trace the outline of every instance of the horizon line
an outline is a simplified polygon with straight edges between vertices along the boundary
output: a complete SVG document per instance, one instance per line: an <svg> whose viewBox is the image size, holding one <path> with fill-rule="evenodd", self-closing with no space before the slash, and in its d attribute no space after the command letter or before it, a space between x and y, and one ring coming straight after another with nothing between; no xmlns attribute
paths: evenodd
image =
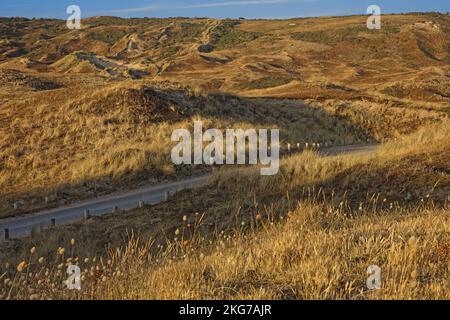
<svg viewBox="0 0 450 320"><path fill-rule="evenodd" d="M242 17L236 18L230 17L222 18L218 18L206 16L175 16L159 17L155 16L141 17L126 17L110 15L89 15L80 19L83 20L95 18L114 18L126 20L137 19L203 19L226 20L280 20L303 19L312 18L335 17L365 16L369 16L369 14L359 13L350 13L348 14L335 14L313 15L300 16L284 17ZM412 11L410 12L388 12L380 14L383 16L388 15L402 15L425 14L434 14L449 15L449 12L437 11ZM46 17L37 17L15 16L1 16L0 14L0 19L16 19L39 20L57 20L66 21L66 18Z"/></svg>

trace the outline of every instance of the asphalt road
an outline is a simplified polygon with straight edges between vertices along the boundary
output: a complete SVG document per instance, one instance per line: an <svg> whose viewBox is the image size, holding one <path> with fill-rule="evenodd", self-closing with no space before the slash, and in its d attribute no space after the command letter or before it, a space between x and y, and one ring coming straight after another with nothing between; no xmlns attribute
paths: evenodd
<svg viewBox="0 0 450 320"><path fill-rule="evenodd" d="M358 145L338 146L326 148L318 152L326 156L332 156L342 154L354 154L352 155L365 154L370 153L374 151L378 148L378 145L374 144L369 144L371 145Z"/></svg>
<svg viewBox="0 0 450 320"><path fill-rule="evenodd" d="M111 195L81 202L72 205L39 212L33 214L0 220L0 241L3 241L5 237L5 229L9 229L9 238L16 238L29 235L35 229L44 229L52 226L52 220L57 225L68 224L83 219L86 210L89 210L90 216L99 216L113 212L114 208L125 209L125 210L135 208L142 202L146 204L156 204L165 201L168 196L181 190L199 187L207 181L208 176L200 176L202 177L191 178L175 182L162 184L130 191L124 193ZM377 145L351 145L326 148L319 152L325 156L331 156L339 154L360 154L369 153L376 150Z"/></svg>
<svg viewBox="0 0 450 320"><path fill-rule="evenodd" d="M9 234L10 238L15 238L28 235L34 229L42 229L51 227L53 218L56 225L68 224L83 219L87 209L90 216L99 216L113 212L114 208L123 209L132 209L137 207L141 201L146 204L156 204L165 201L167 197L178 191L198 187L207 181L207 176L193 178L187 179L177 182L163 184L131 191L124 193L102 197L81 202L67 206L44 211L28 215L4 219L0 221L0 241L4 240L5 229L9 229Z"/></svg>

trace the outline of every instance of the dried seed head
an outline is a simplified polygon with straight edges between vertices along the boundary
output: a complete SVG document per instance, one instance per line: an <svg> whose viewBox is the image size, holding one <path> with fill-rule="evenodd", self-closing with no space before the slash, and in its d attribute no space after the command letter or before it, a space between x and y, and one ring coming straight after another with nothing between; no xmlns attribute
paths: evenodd
<svg viewBox="0 0 450 320"><path fill-rule="evenodd" d="M26 267L27 266L25 261L23 261L19 263L17 267L17 271L20 272L22 272Z"/></svg>

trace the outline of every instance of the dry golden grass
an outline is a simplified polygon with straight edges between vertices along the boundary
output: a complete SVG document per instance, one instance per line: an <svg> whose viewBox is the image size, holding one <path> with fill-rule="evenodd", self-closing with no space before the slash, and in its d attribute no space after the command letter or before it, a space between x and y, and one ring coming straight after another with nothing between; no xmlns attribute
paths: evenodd
<svg viewBox="0 0 450 320"><path fill-rule="evenodd" d="M0 19L2 33L9 41L0 43L0 69L17 69L0 73L0 218L124 189L204 172L204 167L174 167L169 160L172 129L191 126L194 119L203 121L205 126L219 128L280 127L282 142L330 142L335 145L372 141L385 142L374 155L323 157L308 151L282 160L279 176L261 178L258 168L243 167L217 170L206 187L179 193L165 203L35 233L31 237L0 244L0 298L17 299L358 299L449 299L450 220L449 216L450 170L448 71L450 18L440 14L384 16L385 29L373 33L365 29L366 17L361 16L275 21L234 21L173 19L137 20L94 18L85 20L84 38L66 31L59 21L19 21ZM17 24L40 25L32 36L43 39L35 49L34 41L24 41L24 55L12 59L2 54L14 50L15 35L6 31ZM68 291L62 283L68 264L78 264L82 270L82 291ZM367 266L374 264L382 269L382 289L370 292L365 286ZM212 52L198 52L199 43L212 45ZM72 53L87 50L89 59L83 60ZM131 81L138 69L147 79ZM19 210L13 211L14 201L25 201ZM109 63L103 71L96 63Z"/></svg>
<svg viewBox="0 0 450 320"><path fill-rule="evenodd" d="M202 239L202 234L190 233L187 223L201 224L201 217L188 217L186 221L180 221L181 228L163 248L152 243L142 244L136 239L131 239L125 247L112 251L105 258L78 256L76 245L67 247L64 253L60 248L54 261L39 262L40 257L33 253L17 266L9 266L0 277L0 293L3 298L26 299L245 299L449 299L448 280L450 269L450 220L447 209L391 210L387 212L361 212L357 217L349 218L343 212L324 205L301 202L279 222L274 224L271 218L256 217L258 230L251 234L236 230L232 233L222 233L211 243ZM62 283L67 277L64 271L69 264L79 265L82 271L82 291L70 291ZM382 284L380 290L368 290L366 286L368 265L378 265L382 271Z"/></svg>
<svg viewBox="0 0 450 320"><path fill-rule="evenodd" d="M368 154L360 156L343 155L323 158L312 152L307 152L285 159L281 161L280 175L268 177L259 176L257 168L250 169L243 168L219 171L215 174L213 182L218 189L232 191L247 197L264 194L269 195L275 195L293 191L298 193L306 188L323 188L331 194L339 196L329 201L334 202L343 197L345 192L350 186L341 184L338 178L341 174L346 178L353 178L351 182L357 191L354 197L373 197L371 191L378 193L389 190L391 194L389 198L393 201L394 196L406 195L408 191L421 190L422 197L439 185L444 192L442 201L446 201L450 188L448 172L449 168L450 143L448 139L450 132L450 126L448 121L442 123L425 127L414 133L386 143L380 146L375 154ZM414 174L423 178L419 185L411 184ZM401 183L402 190L395 190L398 186L394 184L394 180L404 179ZM383 176L383 172L394 171L391 178ZM411 164L405 165L411 156L416 156ZM370 174L380 172L379 177ZM373 190L368 189L373 184Z"/></svg>
<svg viewBox="0 0 450 320"><path fill-rule="evenodd" d="M281 175L272 178L259 176L256 169L246 168L218 172L205 189L179 194L171 202L78 225L59 228L3 247L0 261L10 265L0 269L4 286L0 290L4 298L35 299L51 298L70 299L449 299L448 281L450 252L450 220L448 200L422 195L421 201L393 201L393 195L382 197L365 196L364 181L359 180L360 197L339 194L338 190L330 197L325 188L319 191L317 186L336 183L335 177L347 171L349 176L358 172L360 166L366 166L372 170L389 169L393 162L403 163L408 157L417 156L417 163L424 162L448 170L448 160L429 162L436 150L448 151L448 123L423 129L398 141L387 143L374 155L321 158L309 152L282 161ZM83 273L83 288L80 292L68 291L61 283L66 277L64 270L69 263L79 264ZM374 291L366 289L366 270L369 265L379 265L382 270L382 289ZM449 196L449 183L436 186L436 196ZM395 173L400 177L414 175L415 167L405 167ZM390 184L395 177L380 178L382 184ZM158 211L161 222L151 225ZM356 197L358 201L356 208L350 204ZM45 256L45 263L39 264L38 259ZM439 173L440 177L448 179L448 174ZM71 245L71 237L77 240L75 245ZM31 257L28 250L36 246ZM60 247L66 247L62 256Z"/></svg>
<svg viewBox="0 0 450 320"><path fill-rule="evenodd" d="M120 190L182 177L204 172L207 168L201 166L191 167L176 167L171 163L170 150L174 144L170 140L172 130L179 128L192 128L193 120L202 120L205 128L280 128L282 144L313 142L330 143L334 145L358 143L369 140L381 141L409 133L430 123L446 121L447 116L439 110L428 111L388 105L383 107L374 102L346 103L330 102L324 105L310 106L299 100L249 99L220 94L206 94L169 84L154 84L147 86L145 81L101 83L98 92L85 91L87 87L95 84L95 78L87 78L86 82L78 83L78 79L56 78L67 86L61 89L41 92L24 91L25 97L20 103L15 98L2 108L0 160L0 215L7 216L59 205ZM14 210L12 204L17 201L24 203L19 210Z"/></svg>
<svg viewBox="0 0 450 320"><path fill-rule="evenodd" d="M82 36L64 29L64 21L1 19L3 41L0 48L0 216L6 216L29 212L103 194L202 172L204 168L175 168L169 160L170 134L175 127L189 126L195 114L213 127L280 127L284 142L330 142L338 144L388 140L413 132L422 126L448 119L448 90L447 63L450 21L446 15L433 14L417 15L384 15L384 29L379 32L365 30L366 17L362 16L266 21L234 21L207 19L124 19L105 17L86 19ZM157 97L140 96L136 92L148 84L164 91ZM17 34L7 32L19 26L27 25L27 37L18 40ZM2 54L17 49L14 44L24 41L21 56L11 57ZM199 43L213 46L213 52L198 52ZM132 81L136 72L144 74L144 79ZM13 203L24 203L17 212L13 210ZM245 98L238 99L226 94L231 92ZM306 104L297 99L310 99ZM33 39L41 39L37 45ZM168 85L166 80L177 84Z"/></svg>
<svg viewBox="0 0 450 320"><path fill-rule="evenodd" d="M49 92L27 93L25 100L5 105L2 111L0 159L0 216L27 212L48 206L53 206L122 189L190 175L204 171L203 167L175 167L170 160L170 151L174 144L170 139L173 130L179 128L192 128L194 119L202 121L205 128L280 128L282 143L324 142L329 141L335 144L349 144L365 139L365 135L353 129L349 121L326 113L319 108L310 107L299 100L283 101L267 99L250 100L222 94L209 95L192 92L172 85L149 87L141 82L122 82L102 85L98 92L85 91L87 87L93 84L91 79L79 85L75 79L68 81L65 88ZM13 203L19 200L25 202L19 211L13 211ZM45 204L44 197L50 199Z"/></svg>

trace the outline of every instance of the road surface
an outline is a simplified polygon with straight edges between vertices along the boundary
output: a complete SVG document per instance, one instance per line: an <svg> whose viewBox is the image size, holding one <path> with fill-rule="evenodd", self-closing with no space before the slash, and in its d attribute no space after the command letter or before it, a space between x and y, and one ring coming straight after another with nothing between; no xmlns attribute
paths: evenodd
<svg viewBox="0 0 450 320"><path fill-rule="evenodd" d="M319 153L323 154L325 156L332 156L342 154L351 154L355 155L362 154L367 154L372 152L376 150L378 146L379 145L373 144L369 144L371 145L355 145L339 146L324 148L325 149L319 151Z"/></svg>
<svg viewBox="0 0 450 320"><path fill-rule="evenodd" d="M4 219L0 220L0 241L4 240L5 236L5 229L9 229L9 238L15 238L28 235L34 229L42 229L51 227L53 218L56 225L67 224L83 219L87 209L90 216L99 216L113 212L114 208L125 209L132 209L137 207L142 200L146 204L156 204L165 201L167 196L181 190L197 187L206 182L208 176L199 177L187 179L177 182L163 184L131 191L124 193L93 199L63 207L57 208L23 216Z"/></svg>
<svg viewBox="0 0 450 320"><path fill-rule="evenodd" d="M177 182L167 183L131 191L124 193L106 196L81 202L67 206L39 212L34 214L4 219L0 220L0 241L5 240L5 229L9 230L9 238L16 238L29 235L35 229L44 229L52 226L52 220L57 225L68 224L83 219L86 210L89 210L90 216L100 216L112 212L114 208L125 209L129 209L136 208L140 202L147 204L156 204L165 201L167 196L181 190L199 187L205 183L209 176L201 176L182 180ZM318 152L326 156L331 156L339 154L362 154L376 151L377 145L351 145L326 148Z"/></svg>

